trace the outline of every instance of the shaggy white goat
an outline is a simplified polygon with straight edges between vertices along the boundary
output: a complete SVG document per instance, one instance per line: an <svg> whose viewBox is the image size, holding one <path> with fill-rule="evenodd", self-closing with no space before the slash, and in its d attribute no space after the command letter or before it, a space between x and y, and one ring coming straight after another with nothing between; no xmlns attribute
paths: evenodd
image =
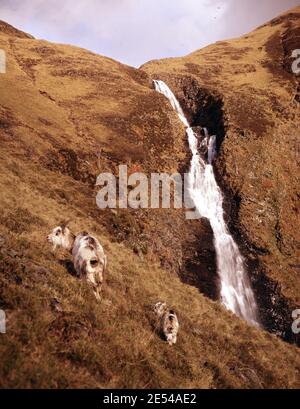
<svg viewBox="0 0 300 409"><path fill-rule="evenodd" d="M62 247L72 253L74 266L76 271L79 276L84 276L89 284L93 286L94 293L97 299L100 300L100 294L103 281L103 274L105 273L107 262L107 257L104 253L103 248L97 239L86 232L83 232L76 236L70 231L65 222L62 222L59 226L55 227L52 232L48 237L48 240L53 246L52 250L55 251L57 247Z"/></svg>
<svg viewBox="0 0 300 409"><path fill-rule="evenodd" d="M159 302L154 305L154 311L160 320L160 330L169 344L170 345L175 344L177 340L177 335L179 327L179 324L177 316L174 310L168 308L165 302Z"/></svg>

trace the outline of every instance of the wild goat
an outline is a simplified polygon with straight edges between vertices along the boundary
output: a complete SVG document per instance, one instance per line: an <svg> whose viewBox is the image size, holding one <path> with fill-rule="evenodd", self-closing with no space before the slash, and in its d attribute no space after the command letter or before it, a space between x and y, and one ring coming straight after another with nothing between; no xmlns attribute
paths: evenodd
<svg viewBox="0 0 300 409"><path fill-rule="evenodd" d="M100 300L100 294L103 281L103 275L105 272L107 264L107 258L102 247L97 239L86 232L83 232L75 236L67 226L67 223L62 222L59 226L55 227L52 232L48 237L48 241L53 245L52 251L54 252L57 247L62 247L72 253L74 266L77 273L80 277L84 276L89 284L93 286L93 291L97 299Z"/></svg>
<svg viewBox="0 0 300 409"><path fill-rule="evenodd" d="M154 311L157 316L160 320L160 330L169 344L170 345L175 344L177 340L177 336L179 325L178 319L175 311L168 308L165 302L159 302L154 305Z"/></svg>

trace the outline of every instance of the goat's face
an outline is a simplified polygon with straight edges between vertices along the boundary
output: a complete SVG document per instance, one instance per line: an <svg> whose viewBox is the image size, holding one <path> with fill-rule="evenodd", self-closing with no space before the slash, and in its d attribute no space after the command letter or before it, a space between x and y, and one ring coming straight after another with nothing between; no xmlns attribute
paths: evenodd
<svg viewBox="0 0 300 409"><path fill-rule="evenodd" d="M154 305L153 309L156 315L160 317L162 316L166 309L166 303L164 302L158 302Z"/></svg>
<svg viewBox="0 0 300 409"><path fill-rule="evenodd" d="M70 232L68 228L64 226L56 226L48 236L47 239L53 246L53 250L54 250L58 247L62 247L67 248L67 246L68 236Z"/></svg>

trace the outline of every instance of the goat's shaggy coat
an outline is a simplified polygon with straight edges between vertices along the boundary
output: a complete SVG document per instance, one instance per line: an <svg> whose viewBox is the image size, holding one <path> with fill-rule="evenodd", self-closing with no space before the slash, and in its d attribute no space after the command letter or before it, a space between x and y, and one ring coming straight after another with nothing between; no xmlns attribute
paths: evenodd
<svg viewBox="0 0 300 409"><path fill-rule="evenodd" d="M52 243L54 252L57 247L62 247L68 251L72 252L74 267L78 275L86 278L88 283L92 285L95 296L99 301L100 297L100 293L103 281L103 274L105 273L107 262L107 258L101 245L97 239L86 232L83 232L76 236L72 233L65 223L60 224L62 225L56 227L48 237L48 241Z"/></svg>
<svg viewBox="0 0 300 409"><path fill-rule="evenodd" d="M169 309L165 303L159 302L154 305L154 310L156 314L160 320L160 330L169 344L170 345L175 344L177 340L177 335L179 327L179 324L177 316L174 310Z"/></svg>
<svg viewBox="0 0 300 409"><path fill-rule="evenodd" d="M97 239L85 232L81 232L75 239L72 251L74 262L74 266L76 271L81 275L86 276L87 280L93 287L94 293L97 299L100 299L100 293L103 281L103 274L105 271L107 262L107 258L102 247Z"/></svg>

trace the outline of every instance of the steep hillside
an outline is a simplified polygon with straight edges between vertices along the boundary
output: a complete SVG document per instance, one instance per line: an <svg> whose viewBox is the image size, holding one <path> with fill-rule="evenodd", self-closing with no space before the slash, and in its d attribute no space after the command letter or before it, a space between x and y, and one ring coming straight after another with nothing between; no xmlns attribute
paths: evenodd
<svg viewBox="0 0 300 409"><path fill-rule="evenodd" d="M207 126L210 133L217 134L219 153L215 168L227 199L226 205L229 224L239 243L248 262L248 268L259 303L261 316L266 327L289 341L298 341L290 329L290 314L300 303L300 274L299 183L300 179L299 164L299 142L300 78L291 71L292 51L300 46L300 7L282 15L247 35L237 39L219 42L182 58L174 58L150 62L141 67L153 77L164 80L175 92L193 126Z"/></svg>
<svg viewBox="0 0 300 409"><path fill-rule="evenodd" d="M0 387L144 387L252 388L281 387L299 387L300 358L298 349L263 330L252 328L227 311L217 301L217 286L211 228L205 220L187 222L181 210L100 210L96 205L96 177L99 171L118 174L118 164L128 164L130 173L139 169L145 173L183 171L187 169L189 158L184 129L166 99L152 89L151 75L79 48L39 41L1 21L0 26L0 48L7 52L7 74L0 74L1 195L0 200L0 307L7 315L7 334L0 334ZM46 234L63 218L70 219L73 231L89 230L99 237L108 255L109 265L101 303L97 303L85 282L74 276L68 254L61 252L54 258L46 241ZM159 338L149 306L159 300L165 300L177 310L181 326L177 345L171 349ZM180 95L185 76L175 70L168 80ZM229 186L230 174L225 178L219 158L218 169L225 186ZM219 153L225 160L227 133ZM152 75L156 70L156 63L144 68ZM99 170L96 165L97 153L101 150ZM187 85L192 78L198 85L198 77L188 75ZM284 277L278 272L278 280L284 285ZM294 302L293 294L286 294Z"/></svg>

